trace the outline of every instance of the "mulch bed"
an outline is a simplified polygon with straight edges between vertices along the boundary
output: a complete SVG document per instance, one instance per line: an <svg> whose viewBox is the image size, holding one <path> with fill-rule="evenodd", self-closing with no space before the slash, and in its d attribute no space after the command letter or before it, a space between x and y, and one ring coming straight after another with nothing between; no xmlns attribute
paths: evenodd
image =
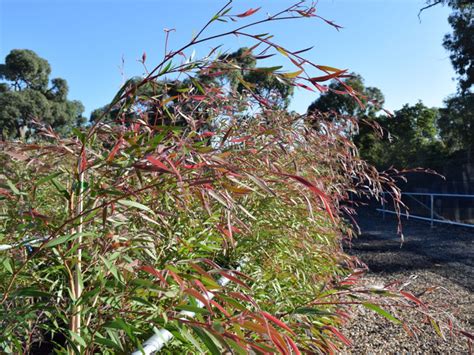
<svg viewBox="0 0 474 355"><path fill-rule="evenodd" d="M474 333L474 229L445 225L438 225L433 228L427 222L403 219L403 232L405 239L403 245L397 233L397 219L391 215L383 219L380 213L368 210L360 210L357 220L361 230L361 235L345 248L347 252L357 256L368 265L370 271L364 277L362 281L368 285L382 285L398 280L407 284L406 289L415 294L431 287L437 290L425 294L423 300L455 316L459 325L470 333ZM432 326L418 312L411 310L397 311L397 315L407 323L419 329L417 336L411 336L400 326L361 306L354 309L354 317L342 330L353 342L354 346L348 349L344 353L365 354L466 354L472 353L465 336L454 336L445 331L445 339L437 335Z"/></svg>

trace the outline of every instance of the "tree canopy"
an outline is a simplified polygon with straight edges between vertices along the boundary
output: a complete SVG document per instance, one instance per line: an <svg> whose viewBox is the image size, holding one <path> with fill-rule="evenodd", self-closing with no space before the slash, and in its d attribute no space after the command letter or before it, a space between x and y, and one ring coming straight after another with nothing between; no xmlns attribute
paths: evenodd
<svg viewBox="0 0 474 355"><path fill-rule="evenodd" d="M269 103L273 107L287 109L294 91L294 87L271 74L273 68L257 68L258 57L253 54L251 49L243 47L234 52L221 54L211 66L199 69L194 77L190 77L183 80L162 79L148 81L137 88L136 96L145 99L141 101L146 102L141 109L152 124L166 124L170 122L156 122L156 117L163 118L163 112L157 112L157 107L151 105L148 99L153 97L168 100L167 109L173 111L179 93L191 89L195 92L201 91L203 86L229 92L235 92L243 95L250 92ZM118 119L118 111L106 105L92 111L90 118L91 122L95 122L101 116L106 122ZM190 103L187 107L188 113L203 114L196 111L196 103ZM143 78L134 77L128 82L132 85L142 82ZM184 120L173 124L185 124Z"/></svg>
<svg viewBox="0 0 474 355"><path fill-rule="evenodd" d="M444 146L440 139L438 126L439 114L438 109L425 106L422 102L412 105L405 105L391 115L382 112L384 96L380 89L373 87L366 87L363 78L357 74L353 74L342 82L335 80L329 86L329 90L312 103L308 109L309 113L319 112L330 118L332 117L341 119L341 115L356 122L358 129L349 132L350 137L357 147L362 158L379 168L384 169L393 166L397 168L410 168L422 166L429 167L436 167L440 158L442 159ZM340 96L340 92L347 91L347 85L358 92L358 101L348 94Z"/></svg>
<svg viewBox="0 0 474 355"><path fill-rule="evenodd" d="M471 92L474 84L474 47L473 43L474 33L474 2L471 0L429 0L425 9L440 4L444 4L450 6L453 10L448 19L453 31L445 36L443 43L444 47L450 52L450 58L454 69L458 75L458 84L459 92L445 100L445 107L440 110L439 126L441 137L451 152L456 150L467 149L471 149L474 141L474 94Z"/></svg>
<svg viewBox="0 0 474 355"><path fill-rule="evenodd" d="M59 133L66 134L72 127L82 125L85 121L82 115L84 107L80 101L70 101L67 97L69 89L66 80L59 78L54 78L50 81L51 68L48 61L38 56L34 51L26 49L14 49L5 57L5 63L0 65L0 79L4 81L0 85L0 138L5 139L11 139L30 136L34 135L35 131L32 123L34 118L51 126Z"/></svg>
<svg viewBox="0 0 474 355"><path fill-rule="evenodd" d="M341 82L336 80L329 85L329 90L313 102L308 108L308 112L318 111L323 112L333 112L337 115L352 116L358 117L365 116L372 116L376 114L384 104L384 97L380 89L373 87L365 87L364 80L359 74L352 73L350 77ZM359 102L347 92L347 85L358 93L358 98ZM344 91L347 94L339 94Z"/></svg>
<svg viewBox="0 0 474 355"><path fill-rule="evenodd" d="M452 96L445 101L445 107L440 110L439 126L440 130L440 134L442 138L451 151L463 149L469 149L473 147L474 141L474 93L465 93L467 94Z"/></svg>
<svg viewBox="0 0 474 355"><path fill-rule="evenodd" d="M450 58L454 68L459 76L459 87L461 92L466 92L471 90L474 84L474 47L473 43L474 33L474 3L471 1L450 1L453 11L448 20L454 32L445 36L443 44L446 49L451 53Z"/></svg>

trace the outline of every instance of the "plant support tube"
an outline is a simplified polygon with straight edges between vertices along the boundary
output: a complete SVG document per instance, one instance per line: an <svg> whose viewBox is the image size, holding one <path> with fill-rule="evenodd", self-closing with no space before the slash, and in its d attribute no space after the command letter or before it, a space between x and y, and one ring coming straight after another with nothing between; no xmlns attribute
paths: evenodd
<svg viewBox="0 0 474 355"><path fill-rule="evenodd" d="M137 350L131 354L133 355L149 355L154 354L160 350L174 337L172 333L165 329L159 329L155 334L148 339L142 344L143 350ZM223 276L218 280L218 284L224 288L230 281L227 277ZM195 313L190 311L181 311L180 314L187 317L192 318L195 316ZM211 292L207 292L204 296L208 301L212 300L215 295ZM202 308L205 306L199 299L197 302L197 307ZM187 318L181 317L182 320ZM240 270L240 266L236 270Z"/></svg>

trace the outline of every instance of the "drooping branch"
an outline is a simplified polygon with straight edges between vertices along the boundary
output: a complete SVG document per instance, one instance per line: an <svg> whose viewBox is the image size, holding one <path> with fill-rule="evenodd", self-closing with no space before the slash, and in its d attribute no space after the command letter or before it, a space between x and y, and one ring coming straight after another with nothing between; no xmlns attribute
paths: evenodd
<svg viewBox="0 0 474 355"><path fill-rule="evenodd" d="M421 16L422 12L428 9L443 3L443 0L436 0L436 1L430 4L425 6L419 10L418 17L418 18L421 23Z"/></svg>

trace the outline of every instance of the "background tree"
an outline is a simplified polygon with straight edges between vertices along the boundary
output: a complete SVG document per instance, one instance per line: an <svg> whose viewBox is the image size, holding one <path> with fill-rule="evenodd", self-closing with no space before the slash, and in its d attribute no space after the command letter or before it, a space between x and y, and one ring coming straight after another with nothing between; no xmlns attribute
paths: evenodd
<svg viewBox="0 0 474 355"><path fill-rule="evenodd" d="M363 78L359 75L354 74L343 82L333 81L329 86L329 90L321 96L309 106L308 112L319 112L325 114L328 119L339 119L343 116L357 123L359 129L350 134L362 158L381 169L385 169L393 166L397 168L411 168L420 166L434 168L438 167L442 162L444 155L444 146L440 138L438 124L439 113L437 108L428 108L421 102L411 106L407 104L391 116L380 113L384 100L382 92L377 87L365 87ZM348 91L346 85L362 94L358 96L359 102L348 94L340 96L340 92ZM445 129L447 135L450 127L448 123Z"/></svg>
<svg viewBox="0 0 474 355"><path fill-rule="evenodd" d="M474 2L471 0L430 0L424 9L440 4L444 4L452 7L453 11L449 17L448 20L453 30L452 34L447 34L444 39L443 45L450 53L450 59L455 70L458 75L459 85L459 93L445 100L445 108L441 109L439 122L440 134L447 147L452 151L464 149L468 151L472 149L472 143L474 140L474 96L472 89L474 82Z"/></svg>
<svg viewBox="0 0 474 355"><path fill-rule="evenodd" d="M226 92L236 92L242 95L252 93L262 99L274 108L287 109L294 91L294 87L271 74L275 68L257 68L258 57L248 48L241 48L234 52L219 55L217 60L209 67L200 68L195 77L182 80L176 80L164 79L149 81L137 89L136 96L143 98L142 102L148 102L141 107L141 111L145 113L147 120L152 124L169 124L166 113L161 111L156 105L150 104L152 97L168 101L167 110L173 111L180 93L187 91L202 94L200 91L204 88L212 88ZM94 122L104 114L103 120L110 122L119 119L135 119L133 114L127 117L118 117L118 111L114 108L109 109L108 104L91 112L90 121ZM196 115L206 115L204 105L200 102L189 102L184 113L192 113ZM139 83L143 78L135 77L128 82L132 85ZM187 124L183 121L172 123L180 125ZM242 105L241 110L245 110L246 106Z"/></svg>
<svg viewBox="0 0 474 355"><path fill-rule="evenodd" d="M235 87L240 93L244 93L250 86L255 93L270 103L277 108L287 108L294 91L294 87L276 78L272 73L272 68L257 68L257 58L250 49L244 47L228 55L223 55L220 59L227 65L232 65L240 67L241 71L229 71L232 75L224 74L224 78L228 77L231 85Z"/></svg>
<svg viewBox="0 0 474 355"><path fill-rule="evenodd" d="M329 90L323 94L308 107L308 113L313 113L318 112L324 114L324 119L334 120L339 119L344 116L349 119L356 119L358 127L357 132L352 132L351 135L359 150L362 158L377 166L383 165L385 152L380 141L380 136L377 132L377 128L380 120L377 116L381 109L384 103L384 96L380 89L373 87L365 87L364 80L359 74L353 74L342 82L338 81L333 81L329 86ZM357 100L348 92L347 85L359 94ZM347 93L341 96L341 92ZM314 125L320 124L315 121Z"/></svg>
<svg viewBox="0 0 474 355"><path fill-rule="evenodd" d="M421 101L416 104L411 106L407 104L403 106L400 110L395 111L393 117L383 116L383 124L390 133L392 142L384 141L385 161L381 164L386 168L393 165L397 168L412 168L417 167L436 168L443 163L444 147L439 137L437 124L439 115L438 109L426 107Z"/></svg>
<svg viewBox="0 0 474 355"><path fill-rule="evenodd" d="M474 32L474 2L471 0L429 0L426 5L421 11L439 4L444 4L450 6L453 10L448 20L454 32L445 36L443 44L446 49L451 52L450 58L454 68L459 76L459 87L461 92L465 92L470 90L474 84L474 48L473 44Z"/></svg>
<svg viewBox="0 0 474 355"><path fill-rule="evenodd" d="M468 150L473 148L474 138L474 93L464 93L466 94L454 96L445 100L445 107L440 110L439 126L441 137L450 151L454 151L464 149Z"/></svg>
<svg viewBox="0 0 474 355"><path fill-rule="evenodd" d="M364 80L359 74L352 73L349 77L342 82L338 81L333 81L329 86L329 90L313 102L308 108L308 112L318 111L330 113L331 112L338 116L368 117L376 115L380 110L384 103L384 97L380 89L373 87L365 87ZM346 86L350 87L358 93L360 103L351 96L347 90ZM347 93L341 95L341 91Z"/></svg>
<svg viewBox="0 0 474 355"><path fill-rule="evenodd" d="M25 49L14 49L5 57L5 64L0 64L0 79L5 80L0 85L0 139L10 139L34 135L34 129L32 123L34 117L52 126L58 133L67 134L72 127L81 125L86 121L82 116L84 108L80 101L69 101L67 97L69 89L66 80L59 78L51 79L51 85L48 89L49 78L51 68L48 62L31 50Z"/></svg>
<svg viewBox="0 0 474 355"><path fill-rule="evenodd" d="M450 58L454 68L459 76L459 85L461 92L469 92L474 84L474 47L473 43L474 33L474 2L458 2L454 7L453 13L449 16L448 20L453 30L452 34L446 34L443 44L446 49L451 52Z"/></svg>

